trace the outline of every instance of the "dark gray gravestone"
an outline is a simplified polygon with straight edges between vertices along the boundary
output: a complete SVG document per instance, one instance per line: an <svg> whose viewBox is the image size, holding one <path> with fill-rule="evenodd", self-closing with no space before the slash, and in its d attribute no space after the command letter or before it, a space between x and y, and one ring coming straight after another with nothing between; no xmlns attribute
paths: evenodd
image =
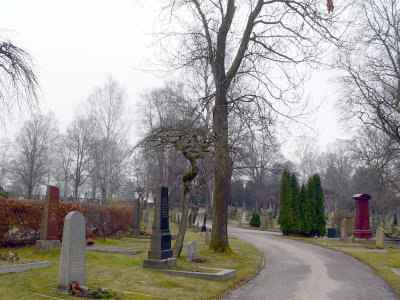
<svg viewBox="0 0 400 300"><path fill-rule="evenodd" d="M134 201L134 206L133 204L134 212L133 219L132 230L131 235L140 235L140 203L138 198L135 198Z"/></svg>
<svg viewBox="0 0 400 300"><path fill-rule="evenodd" d="M176 259L172 257L171 240L171 236L169 228L169 216L168 191L168 187L164 186L159 186L157 189L157 193L155 201L154 219L151 238L150 249L148 253L148 259L144 260L143 265L144 268L150 268L163 269L177 265L176 264Z"/></svg>
<svg viewBox="0 0 400 300"><path fill-rule="evenodd" d="M68 291L71 289L71 285L73 281L78 281L80 285L86 286L86 244L85 246L86 232L85 219L82 213L75 211L68 213L64 221L64 225L60 261L59 278L58 289Z"/></svg>

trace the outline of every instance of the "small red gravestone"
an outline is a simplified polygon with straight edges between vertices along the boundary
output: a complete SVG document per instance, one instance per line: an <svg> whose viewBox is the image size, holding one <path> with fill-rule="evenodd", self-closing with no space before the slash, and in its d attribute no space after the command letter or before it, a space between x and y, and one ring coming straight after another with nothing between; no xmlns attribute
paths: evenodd
<svg viewBox="0 0 400 300"><path fill-rule="evenodd" d="M371 196L367 194L357 194L353 196L354 201L355 199L356 209L355 224L354 237L359 238L372 238L372 232L370 228L369 206L368 202L371 198Z"/></svg>
<svg viewBox="0 0 400 300"><path fill-rule="evenodd" d="M47 190L44 209L41 226L40 233L40 239L36 241L36 245L35 250L37 252L47 252L45 251L56 249L60 247L59 234L59 220L58 216L59 212L59 189L56 187L48 185Z"/></svg>

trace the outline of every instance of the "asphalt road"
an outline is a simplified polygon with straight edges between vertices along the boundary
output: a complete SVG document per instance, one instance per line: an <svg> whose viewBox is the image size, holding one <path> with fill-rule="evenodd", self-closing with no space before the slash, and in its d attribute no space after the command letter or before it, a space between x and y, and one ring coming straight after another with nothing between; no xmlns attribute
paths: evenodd
<svg viewBox="0 0 400 300"><path fill-rule="evenodd" d="M251 300L260 299L267 300L290 299L319 300L326 299L345 300L349 299L356 300L375 300L400 299L388 285L385 281L378 277L370 267L347 254L314 245L287 239L283 239L271 233L230 227L228 232L234 236L250 243L264 253L265 265L259 275L223 299L242 299Z"/></svg>

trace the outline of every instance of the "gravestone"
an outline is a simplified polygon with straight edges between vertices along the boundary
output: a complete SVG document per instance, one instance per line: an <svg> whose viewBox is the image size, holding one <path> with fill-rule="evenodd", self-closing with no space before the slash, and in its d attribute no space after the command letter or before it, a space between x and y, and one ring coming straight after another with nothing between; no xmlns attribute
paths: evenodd
<svg viewBox="0 0 400 300"><path fill-rule="evenodd" d="M205 233L205 245L209 245L210 241L210 231L208 228Z"/></svg>
<svg viewBox="0 0 400 300"><path fill-rule="evenodd" d="M261 212L261 229L266 229L268 228L268 224L267 211L263 210Z"/></svg>
<svg viewBox="0 0 400 300"><path fill-rule="evenodd" d="M347 229L347 223L346 218L342 218L341 223L341 234L340 241L343 242L347 242L347 234L348 236Z"/></svg>
<svg viewBox="0 0 400 300"><path fill-rule="evenodd" d="M385 245L385 233L383 228L379 226L376 232L376 248L383 249L384 249Z"/></svg>
<svg viewBox="0 0 400 300"><path fill-rule="evenodd" d="M148 233L152 232L152 220L150 216L150 214L148 218L149 219L147 219L145 231Z"/></svg>
<svg viewBox="0 0 400 300"><path fill-rule="evenodd" d="M246 223L246 211L243 211L242 216L242 221L240 222L245 223Z"/></svg>
<svg viewBox="0 0 400 300"><path fill-rule="evenodd" d="M201 230L201 232L206 232L207 230L206 223L207 219L207 215L205 212L204 217L203 224Z"/></svg>
<svg viewBox="0 0 400 300"><path fill-rule="evenodd" d="M139 199L137 198L135 198L133 202L133 209L134 211L132 229L131 234L132 236L136 236L140 235L140 206Z"/></svg>
<svg viewBox="0 0 400 300"><path fill-rule="evenodd" d="M59 238L59 220L58 216L59 212L59 190L57 187L48 185L46 195L45 201L44 212L42 218L40 233L40 239L36 241L35 250L37 252L46 252L50 250L59 249L61 245Z"/></svg>
<svg viewBox="0 0 400 300"><path fill-rule="evenodd" d="M196 257L196 242L194 242L192 241L188 243L187 253L186 260L191 261L193 261Z"/></svg>
<svg viewBox="0 0 400 300"><path fill-rule="evenodd" d="M143 261L143 268L162 269L167 269L165 268L176 266L176 259L172 257L171 240L171 236L169 228L169 220L168 187L164 186L159 186L157 189L157 195L155 201L154 218L150 245L150 249L148 252L148 259Z"/></svg>
<svg viewBox="0 0 400 300"><path fill-rule="evenodd" d="M118 240L122 240L123 235L123 231L117 231L116 234L116 239Z"/></svg>
<svg viewBox="0 0 400 300"><path fill-rule="evenodd" d="M352 197L355 201L356 207L355 228L354 233L354 237L359 238L372 238L372 233L370 229L369 205L368 202L371 198L371 196L367 194L357 194Z"/></svg>
<svg viewBox="0 0 400 300"><path fill-rule="evenodd" d="M85 219L82 213L76 211L68 213L64 220L64 226L62 240L59 274L58 289L65 291L69 291L71 288L71 283L76 280L80 285L85 286L86 284L86 244L85 246L86 232Z"/></svg>

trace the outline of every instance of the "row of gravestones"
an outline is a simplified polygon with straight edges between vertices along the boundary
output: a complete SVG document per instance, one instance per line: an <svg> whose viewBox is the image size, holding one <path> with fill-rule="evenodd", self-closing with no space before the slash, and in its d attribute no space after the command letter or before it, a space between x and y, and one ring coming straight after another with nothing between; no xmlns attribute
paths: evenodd
<svg viewBox="0 0 400 300"><path fill-rule="evenodd" d="M85 219L82 213L74 211L68 213L64 221L61 249L58 288L61 290L70 290L73 281L77 281L82 286L86 286L86 230ZM176 266L176 259L172 257L171 240L171 236L169 228L168 199L168 188L164 186L160 186L157 191L157 195L155 203L154 220L148 258L143 261L143 268L160 269L164 269L169 267ZM58 191L57 187L48 186L45 209L42 225L41 241L55 241L58 237L53 228L57 228L55 220L57 220L55 213L58 207L54 204L57 199L56 195ZM192 260L195 256L195 243L189 243L187 259ZM206 244L209 239L210 231L206 229ZM38 244L52 244L39 242Z"/></svg>

